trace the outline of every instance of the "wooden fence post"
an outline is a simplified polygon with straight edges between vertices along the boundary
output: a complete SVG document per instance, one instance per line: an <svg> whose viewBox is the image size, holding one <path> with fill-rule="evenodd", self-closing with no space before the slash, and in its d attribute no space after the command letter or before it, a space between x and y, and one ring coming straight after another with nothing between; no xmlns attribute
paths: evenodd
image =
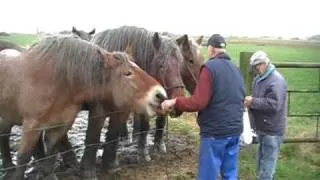
<svg viewBox="0 0 320 180"><path fill-rule="evenodd" d="M249 71L250 57L254 54L251 52L240 52L240 68L242 75L244 79L245 87L246 91L246 95L251 95L251 86L253 77L252 76Z"/></svg>

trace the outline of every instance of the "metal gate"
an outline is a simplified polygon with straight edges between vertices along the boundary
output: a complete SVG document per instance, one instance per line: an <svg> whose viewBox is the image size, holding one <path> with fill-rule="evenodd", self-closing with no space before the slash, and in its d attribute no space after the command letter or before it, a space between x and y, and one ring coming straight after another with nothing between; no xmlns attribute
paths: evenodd
<svg viewBox="0 0 320 180"><path fill-rule="evenodd" d="M289 90L287 91L288 95L288 112L287 116L290 117L303 117L316 118L315 134L314 137L304 138L285 138L284 143L305 143L320 142L319 132L320 118L320 112L310 114L303 113L299 114L292 114L290 110L291 104L291 98L292 94L305 93L319 93L320 96L320 63L293 63L289 62L283 63L277 62L273 62L273 63L276 67L277 68L290 68L299 69L303 68L314 69L318 69L318 89L316 90ZM240 68L245 81L246 93L247 95L251 94L251 91L252 77L249 72L249 66L250 58L253 53L251 52L241 52L240 55ZM319 106L319 111L320 111L320 107Z"/></svg>

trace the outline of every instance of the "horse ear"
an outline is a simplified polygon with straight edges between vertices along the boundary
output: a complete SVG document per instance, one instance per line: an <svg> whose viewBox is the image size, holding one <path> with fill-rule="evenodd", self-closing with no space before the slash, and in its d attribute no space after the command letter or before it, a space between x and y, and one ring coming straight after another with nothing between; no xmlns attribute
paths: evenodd
<svg viewBox="0 0 320 180"><path fill-rule="evenodd" d="M76 28L73 26L72 27L72 32L75 33L77 32Z"/></svg>
<svg viewBox="0 0 320 180"><path fill-rule="evenodd" d="M182 45L183 48L186 49L190 49L189 40L188 39L188 35L186 34L176 39L176 41L179 46Z"/></svg>
<svg viewBox="0 0 320 180"><path fill-rule="evenodd" d="M91 32L87 33L91 35L95 34L95 27Z"/></svg>
<svg viewBox="0 0 320 180"><path fill-rule="evenodd" d="M105 68L108 68L116 66L118 63L118 61L114 58L113 58L112 54L101 48L98 48L97 51L100 56Z"/></svg>
<svg viewBox="0 0 320 180"><path fill-rule="evenodd" d="M188 41L188 37L187 34L184 35L176 39L177 44L180 45L181 45Z"/></svg>
<svg viewBox="0 0 320 180"><path fill-rule="evenodd" d="M159 49L161 45L161 40L158 32L155 32L153 36L153 44L156 49Z"/></svg>
<svg viewBox="0 0 320 180"><path fill-rule="evenodd" d="M203 35L201 35L196 41L197 44L200 45L201 45L203 39Z"/></svg>

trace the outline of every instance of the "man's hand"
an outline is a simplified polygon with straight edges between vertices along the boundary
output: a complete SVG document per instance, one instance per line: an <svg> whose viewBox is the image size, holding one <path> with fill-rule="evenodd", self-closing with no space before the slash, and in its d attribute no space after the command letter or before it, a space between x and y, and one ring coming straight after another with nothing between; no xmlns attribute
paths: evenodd
<svg viewBox="0 0 320 180"><path fill-rule="evenodd" d="M247 107L251 105L253 98L252 96L246 96L244 102L245 107Z"/></svg>
<svg viewBox="0 0 320 180"><path fill-rule="evenodd" d="M161 103L161 108L163 112L167 112L173 108L176 103L176 99L168 99L170 100L166 100Z"/></svg>

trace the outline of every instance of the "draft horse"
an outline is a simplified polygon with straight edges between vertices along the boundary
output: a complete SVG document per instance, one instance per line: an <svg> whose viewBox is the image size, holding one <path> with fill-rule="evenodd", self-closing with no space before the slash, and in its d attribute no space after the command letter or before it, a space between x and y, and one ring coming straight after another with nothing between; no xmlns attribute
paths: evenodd
<svg viewBox="0 0 320 180"><path fill-rule="evenodd" d="M36 43L17 58L10 60L0 59L0 115L2 120L0 126L1 131L13 123L22 125L22 136L17 158L17 166L12 179L23 179L26 166L30 159L39 138L41 131L45 130L45 136L44 140L46 148L46 155L53 155L56 150L56 145L71 127L77 114L80 110L83 103L87 102L94 103L100 101L104 101L104 103L115 110L127 109L131 111L140 113L151 117L155 115L159 109L160 104L167 96L165 90L156 80L146 73L134 63L134 59L126 53L122 52L109 52L89 42L75 38L60 36L47 37ZM55 158L48 158L44 164L44 169L46 173L52 173Z"/></svg>
<svg viewBox="0 0 320 180"><path fill-rule="evenodd" d="M183 60L183 58L175 41L168 38L162 37L156 32L151 32L143 28L132 26L121 26L123 27L103 31L93 36L91 41L107 51L124 51L127 46L131 47L132 56L134 57L135 63L164 86L169 98L180 96L184 96L184 87L179 70ZM109 170L118 166L117 161L116 152L121 128L126 122L131 111L129 110L121 114L114 114L110 116L108 130L106 136L106 142L103 148L102 165L103 170ZM90 120L98 114L102 114L105 110L99 107L103 105L103 103L99 105L95 104L87 104L89 111L89 119L87 132L95 132L95 135L87 133L86 140L86 144L94 144L99 142L101 131L105 117L97 118L94 120ZM82 176L89 178L95 178L96 176L95 164L96 158L97 147L86 147L81 162L81 168ZM145 146L146 142L147 133L141 133L138 148L139 155L143 158L148 158L149 154L148 150ZM143 131L147 132L149 128L148 117L138 112L136 115L137 116L144 120ZM155 143L158 147L162 141L155 138ZM164 124L162 122L157 124L158 129L163 128ZM182 112L174 111L172 115L178 116ZM100 121L99 127L97 124L93 125L93 121L95 122Z"/></svg>

